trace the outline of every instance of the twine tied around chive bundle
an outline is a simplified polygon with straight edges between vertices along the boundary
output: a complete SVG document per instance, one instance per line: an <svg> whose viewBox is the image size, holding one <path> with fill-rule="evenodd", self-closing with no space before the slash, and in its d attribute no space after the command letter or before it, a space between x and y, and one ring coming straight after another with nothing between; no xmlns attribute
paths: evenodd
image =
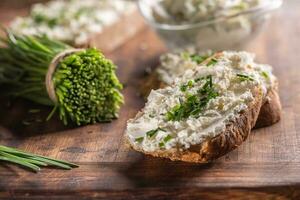
<svg viewBox="0 0 300 200"><path fill-rule="evenodd" d="M55 88L53 80L53 76L55 72L55 71L59 64L65 57L77 52L83 51L85 49L68 49L61 52L54 57L49 65L48 70L46 74L45 83L46 88L49 98L55 103L59 102L58 101L55 91Z"/></svg>

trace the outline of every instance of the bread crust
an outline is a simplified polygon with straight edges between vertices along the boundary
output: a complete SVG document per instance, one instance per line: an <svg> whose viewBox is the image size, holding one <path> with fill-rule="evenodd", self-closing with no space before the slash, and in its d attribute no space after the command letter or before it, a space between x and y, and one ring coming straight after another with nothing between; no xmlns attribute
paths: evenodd
<svg viewBox="0 0 300 200"><path fill-rule="evenodd" d="M201 144L193 146L188 149L183 151L178 149L167 150L163 151L161 150L153 152L145 152L140 148L136 146L130 144L128 136L125 138L130 147L135 150L151 156L158 157L167 158L173 160L197 163L205 163L216 159L226 154L236 148L244 142L247 138L255 124L258 117L259 113L262 103L263 96L262 92L260 88L255 88L252 92L255 99L248 105L248 109L238 115L234 121L230 122L226 125L226 130L213 138L209 138ZM140 116L143 112L142 110L136 117L134 120Z"/></svg>
<svg viewBox="0 0 300 200"><path fill-rule="evenodd" d="M269 126L274 124L278 122L281 118L282 108L280 100L278 93L278 83L276 83L275 86L268 91L265 99L264 100L262 107L255 126L254 128L261 128Z"/></svg>
<svg viewBox="0 0 300 200"><path fill-rule="evenodd" d="M260 128L270 126L280 121L281 117L281 111L282 109L280 99L278 93L278 82L276 82L273 88L272 88L268 91L266 96L264 99L261 110L254 128ZM160 81L158 73L154 71L152 74L150 74L145 83L141 88L141 93L144 97L148 96L152 89L157 89L166 87L167 85L161 81Z"/></svg>
<svg viewBox="0 0 300 200"><path fill-rule="evenodd" d="M146 76L146 81L141 85L140 92L142 95L142 96L146 98L150 94L151 90L154 90L166 87L168 85L161 81L160 81L158 73L155 71L153 71L147 78Z"/></svg>

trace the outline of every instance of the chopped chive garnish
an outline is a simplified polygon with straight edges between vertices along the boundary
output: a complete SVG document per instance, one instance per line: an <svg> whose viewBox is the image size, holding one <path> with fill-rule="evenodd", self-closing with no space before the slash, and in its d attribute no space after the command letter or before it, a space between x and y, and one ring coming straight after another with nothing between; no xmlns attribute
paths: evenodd
<svg viewBox="0 0 300 200"><path fill-rule="evenodd" d="M138 137L140 138L136 138L135 141L141 143L144 139L144 137Z"/></svg>
<svg viewBox="0 0 300 200"><path fill-rule="evenodd" d="M254 79L250 76L242 74L237 74L237 77L242 81L254 81Z"/></svg>
<svg viewBox="0 0 300 200"><path fill-rule="evenodd" d="M152 114L149 114L150 119L151 118L152 118L156 117Z"/></svg>
<svg viewBox="0 0 300 200"><path fill-rule="evenodd" d="M206 79L206 77L198 77L200 78L196 78L195 81L196 82L198 82Z"/></svg>
<svg viewBox="0 0 300 200"><path fill-rule="evenodd" d="M151 138L159 131L156 129L155 130L151 130L146 133L147 136Z"/></svg>
<svg viewBox="0 0 300 200"><path fill-rule="evenodd" d="M248 9L247 8L247 3L243 2L240 3L240 4L233 6L233 9L242 10Z"/></svg>
<svg viewBox="0 0 300 200"><path fill-rule="evenodd" d="M160 142L159 145L159 147L164 147L165 145L165 143L164 142Z"/></svg>
<svg viewBox="0 0 300 200"><path fill-rule="evenodd" d="M152 130L151 130L147 132L146 131L146 135L150 138L152 138L158 131L162 131L165 132L165 130L159 127L159 128Z"/></svg>
<svg viewBox="0 0 300 200"><path fill-rule="evenodd" d="M167 135L163 140L163 141L159 143L159 147L164 147L165 146L165 142L166 143L172 139L172 136L171 135Z"/></svg>
<svg viewBox="0 0 300 200"><path fill-rule="evenodd" d="M167 135L164 139L165 144L166 143L172 139L171 135Z"/></svg>
<svg viewBox="0 0 300 200"><path fill-rule="evenodd" d="M196 64L200 64L210 56L205 55L201 56L201 55L194 54L190 56L190 57L192 61L198 63Z"/></svg>
<svg viewBox="0 0 300 200"><path fill-rule="evenodd" d="M213 58L207 63L207 66L213 66L219 61L217 59Z"/></svg>
<svg viewBox="0 0 300 200"><path fill-rule="evenodd" d="M265 79L269 80L270 78L267 72L263 71L262 70L261 74Z"/></svg>
<svg viewBox="0 0 300 200"><path fill-rule="evenodd" d="M183 84L180 88L181 91L184 92L187 90L187 85L185 84L184 86Z"/></svg>
<svg viewBox="0 0 300 200"><path fill-rule="evenodd" d="M212 76L210 75L205 77L203 80L206 80L202 88L199 89L196 94L192 95L188 95L186 101L182 101L180 98L180 103L172 108L171 110L166 113L166 119L169 121L179 121L183 119L185 119L191 116L198 117L198 116L202 111L211 99L217 98L218 94L213 87Z"/></svg>
<svg viewBox="0 0 300 200"><path fill-rule="evenodd" d="M194 83L194 81L193 80L189 80L191 81L187 81L189 82L185 84L180 87L180 89L183 93L184 92L189 88L193 87Z"/></svg>
<svg viewBox="0 0 300 200"><path fill-rule="evenodd" d="M182 58L187 61L188 59L189 61L190 55L189 53L185 51L186 52L182 52L181 55Z"/></svg>

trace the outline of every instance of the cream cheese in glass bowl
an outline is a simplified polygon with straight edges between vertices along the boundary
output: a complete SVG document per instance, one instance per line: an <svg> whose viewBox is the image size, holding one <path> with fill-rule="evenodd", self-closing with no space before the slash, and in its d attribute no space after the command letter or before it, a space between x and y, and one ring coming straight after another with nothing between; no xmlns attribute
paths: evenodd
<svg viewBox="0 0 300 200"><path fill-rule="evenodd" d="M282 0L138 0L139 7L142 14L148 23L155 29L158 34L170 49L181 48L195 47L199 49L224 50L232 49L233 50L239 50L250 41L262 30L273 11L279 8L282 4Z"/></svg>

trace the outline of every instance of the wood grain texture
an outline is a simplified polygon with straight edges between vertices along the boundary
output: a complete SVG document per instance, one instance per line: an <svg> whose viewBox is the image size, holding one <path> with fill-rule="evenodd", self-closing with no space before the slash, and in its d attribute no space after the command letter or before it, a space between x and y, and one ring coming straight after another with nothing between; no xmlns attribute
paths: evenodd
<svg viewBox="0 0 300 200"><path fill-rule="evenodd" d="M23 119L34 121L38 117L43 118L49 112L48 108L38 106L24 100L1 98L0 115L0 144L14 146L28 151L71 161L79 164L80 168L69 171L63 171L55 169L45 169L37 175L10 165L0 165L0 199L42 199L46 197L50 199L69 199L73 198L92 199L202 199L224 199L225 196L234 199L300 199L300 106L300 76L299 63L300 41L300 2L296 0L285 1L283 8L272 20L266 31L251 43L247 50L257 53L257 58L260 62L271 64L275 69L274 73L278 76L280 85L280 96L283 107L283 113L282 120L274 126L253 131L247 141L236 150L210 164L200 165L184 163L152 158L127 149L122 142L122 135L128 119L135 116L136 112L145 105L143 99L138 93L138 89L143 82L146 68L156 65L159 55L166 50L155 34L148 28L109 55L119 67L118 74L125 87L124 92L126 104L121 110L120 118L112 123L91 125L77 128L73 127L64 127L56 118L46 123L34 123L28 126L21 125ZM0 6L0 19L5 23L14 15L5 15L6 9ZM40 108L42 113L32 114L28 113L29 108Z"/></svg>

